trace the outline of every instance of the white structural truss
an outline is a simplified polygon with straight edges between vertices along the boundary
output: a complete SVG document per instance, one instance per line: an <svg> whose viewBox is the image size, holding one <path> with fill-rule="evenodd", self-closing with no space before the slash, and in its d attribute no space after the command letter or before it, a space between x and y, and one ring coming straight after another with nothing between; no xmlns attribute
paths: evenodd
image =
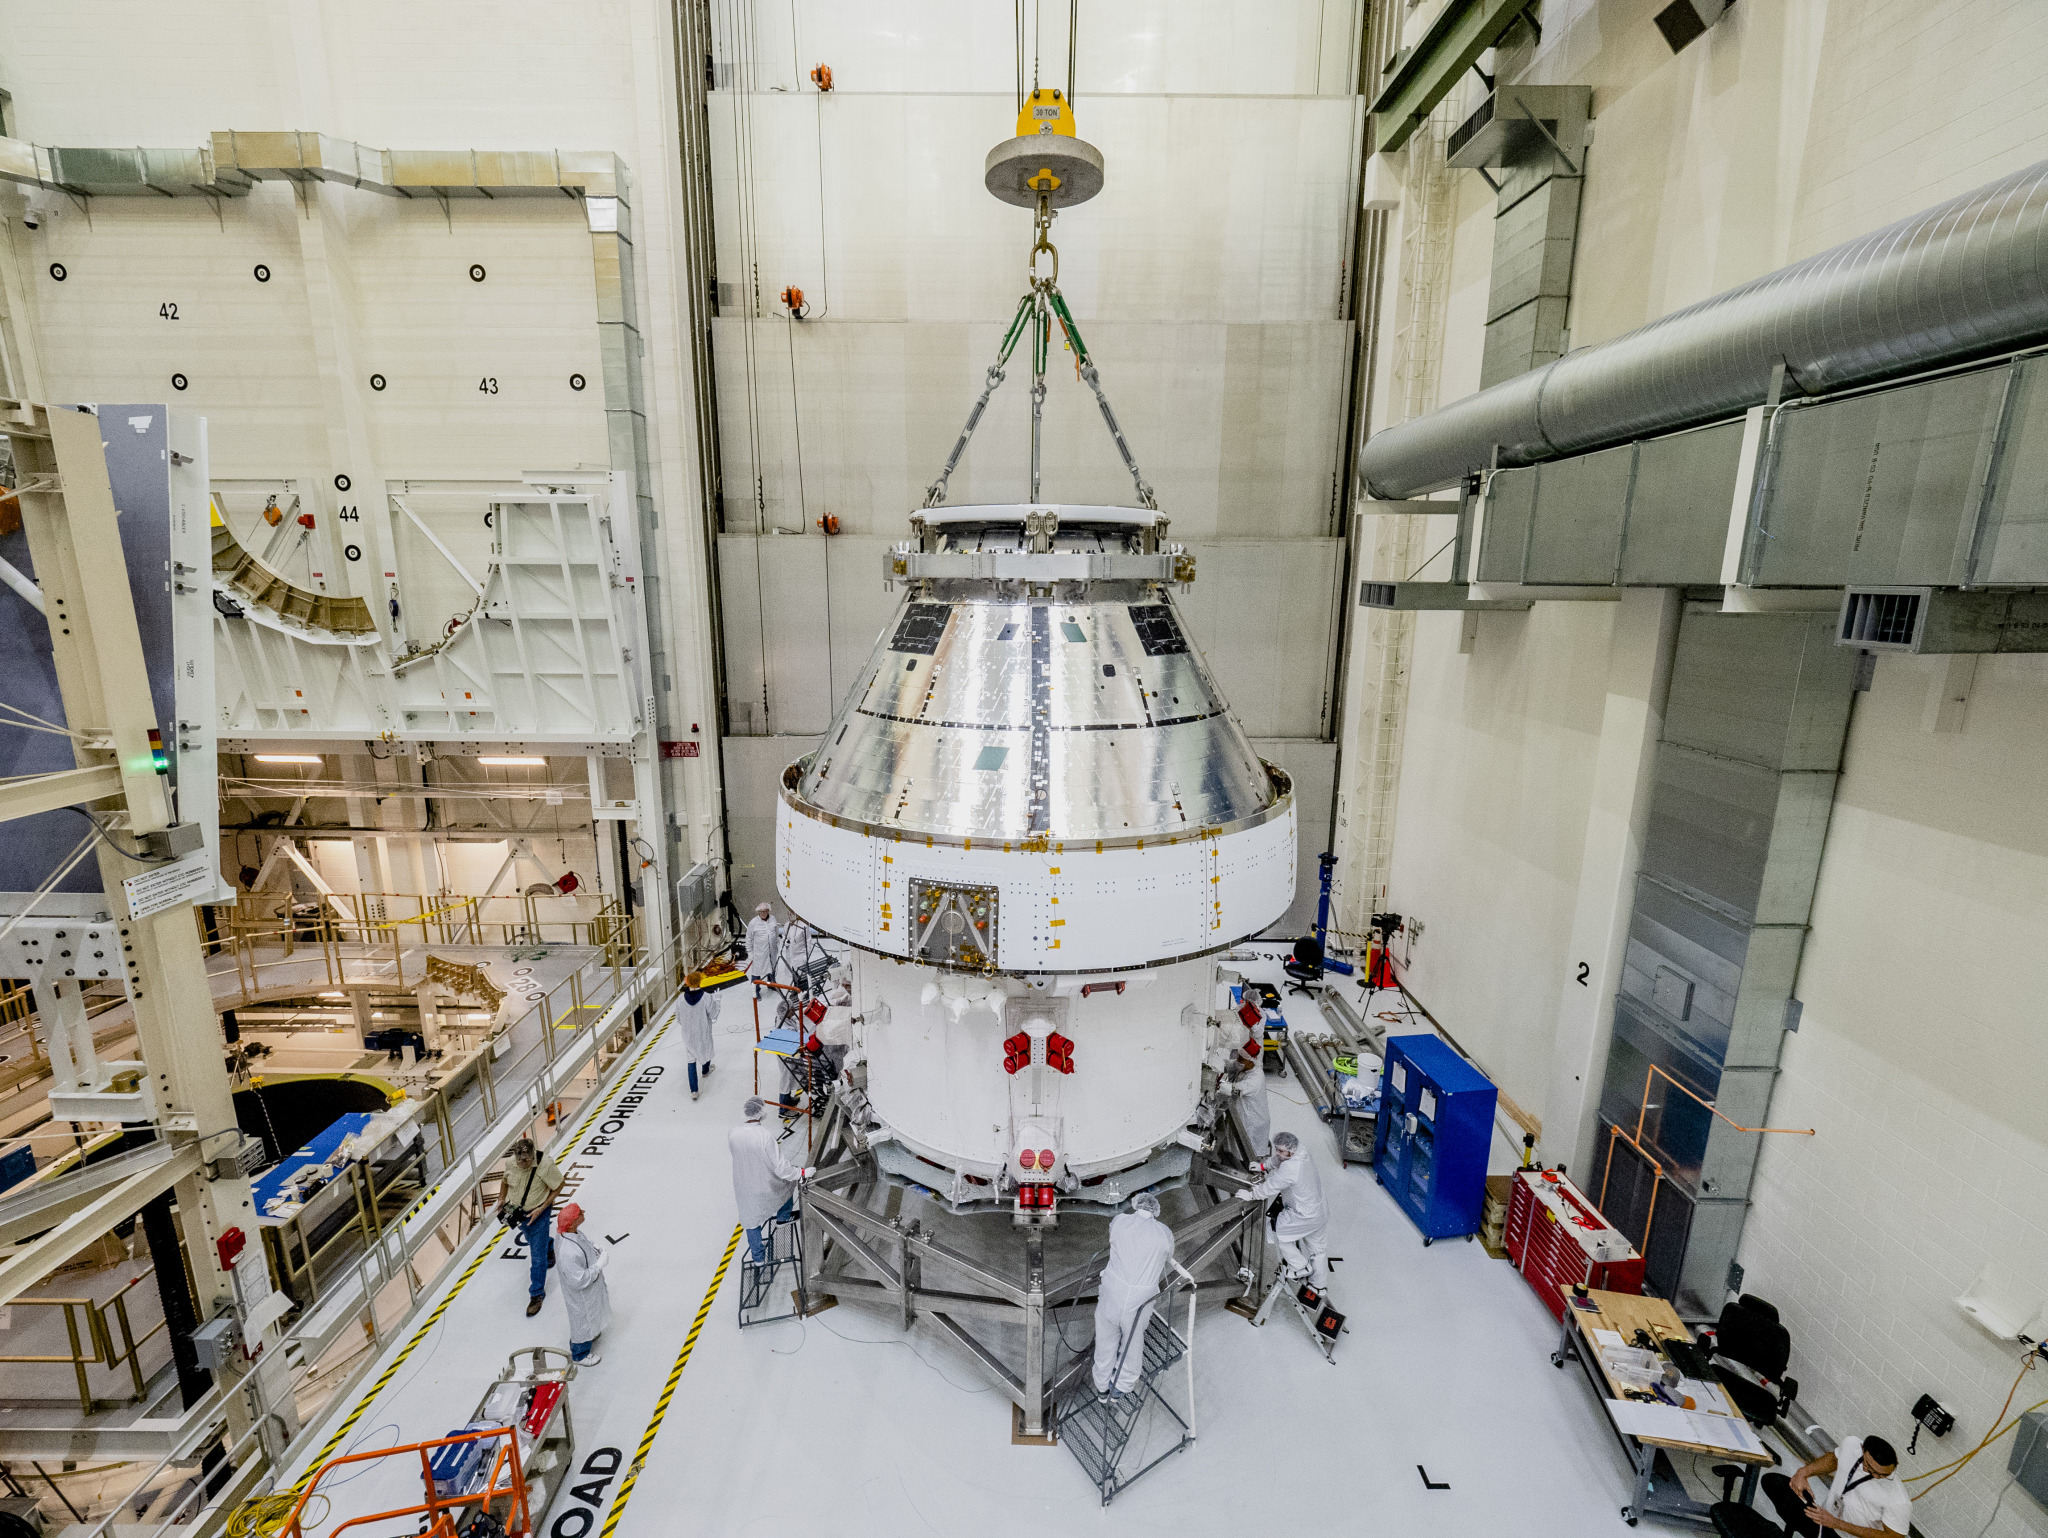
<svg viewBox="0 0 2048 1538"><path fill-rule="evenodd" d="M638 667L644 629L638 555L630 520L614 520L608 486L540 487L490 503L494 535L489 566L481 579L461 575L481 588L474 607L436 642L393 655L378 633L346 634L271 614L216 578L216 642L219 732L234 736L452 738L588 743L629 741L642 729L646 691Z"/></svg>

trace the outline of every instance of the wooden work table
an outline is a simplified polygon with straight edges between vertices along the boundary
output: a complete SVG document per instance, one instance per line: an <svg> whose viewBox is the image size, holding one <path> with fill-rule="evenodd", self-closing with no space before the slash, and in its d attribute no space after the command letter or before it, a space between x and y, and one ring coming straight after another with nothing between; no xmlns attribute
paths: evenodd
<svg viewBox="0 0 2048 1538"><path fill-rule="evenodd" d="M1665 1452L1676 1451L1709 1456L1720 1462L1745 1466L1741 1500L1752 1498L1759 1471L1777 1461L1771 1451L1745 1452L1695 1441L1625 1432L1615 1422L1615 1407L1627 1401L1627 1389L1610 1371L1593 1338L1593 1330L1611 1330L1632 1346L1638 1329L1658 1340L1674 1339L1689 1343L1694 1338L1668 1302L1658 1298L1589 1289L1585 1299L1596 1307L1580 1308L1567 1287L1563 1289L1565 1307L1559 1346L1551 1361L1561 1369L1568 1359L1579 1361L1637 1475L1633 1498L1620 1512L1632 1527L1644 1514L1711 1530L1706 1507L1685 1493ZM1725 1388L1717 1380L1700 1385L1708 1395L1694 1394L1696 1412L1742 1418Z"/></svg>

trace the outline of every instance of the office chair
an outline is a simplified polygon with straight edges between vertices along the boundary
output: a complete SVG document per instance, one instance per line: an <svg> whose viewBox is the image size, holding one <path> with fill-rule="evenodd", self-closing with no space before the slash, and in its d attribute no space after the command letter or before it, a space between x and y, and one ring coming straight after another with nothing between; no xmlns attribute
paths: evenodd
<svg viewBox="0 0 2048 1538"><path fill-rule="evenodd" d="M1304 936L1296 941L1291 955L1283 961L1283 971L1290 980L1288 987L1290 993L1312 994L1315 990L1309 985L1321 983L1324 975L1324 949L1314 936Z"/></svg>
<svg viewBox="0 0 2048 1538"><path fill-rule="evenodd" d="M1700 1345L1705 1349L1716 1376L1742 1415L1761 1428L1778 1419L1797 1395L1797 1380L1783 1376L1789 1361L1790 1338L1773 1304L1745 1293L1724 1307L1716 1325L1701 1333ZM1733 1365L1725 1367L1712 1362L1717 1357Z"/></svg>
<svg viewBox="0 0 2048 1538"><path fill-rule="evenodd" d="M1708 1514L1714 1533L1720 1538L1783 1538L1784 1530L1778 1523L1751 1507L1728 1499L1710 1506Z"/></svg>

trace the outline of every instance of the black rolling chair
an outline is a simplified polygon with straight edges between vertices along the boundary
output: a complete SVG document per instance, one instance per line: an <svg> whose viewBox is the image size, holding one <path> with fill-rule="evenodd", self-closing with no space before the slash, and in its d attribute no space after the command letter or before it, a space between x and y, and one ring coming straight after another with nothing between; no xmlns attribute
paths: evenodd
<svg viewBox="0 0 2048 1538"><path fill-rule="evenodd" d="M1797 1380L1783 1376L1789 1361L1790 1338L1773 1304L1746 1293L1725 1306L1715 1326L1702 1332L1698 1343L1717 1379L1746 1419L1759 1428L1768 1426L1782 1415L1797 1395ZM1715 1515L1715 1529L1730 1538L1781 1531L1776 1524L1761 1518L1733 1500L1735 1484L1748 1471L1739 1464L1716 1464L1711 1471L1723 1480L1723 1501L1713 1508L1713 1514L1743 1512L1743 1517L1728 1517L1736 1526L1724 1529L1719 1515Z"/></svg>
<svg viewBox="0 0 2048 1538"><path fill-rule="evenodd" d="M1725 1500L1710 1507L1708 1514L1714 1533L1720 1538L1784 1538L1784 1527L1750 1506Z"/></svg>
<svg viewBox="0 0 2048 1538"><path fill-rule="evenodd" d="M1756 1426L1766 1427L1779 1418L1797 1395L1797 1381L1783 1375L1789 1362L1790 1338L1773 1304L1745 1293L1724 1307L1716 1325L1702 1333L1701 1342L1716 1376L1742 1414Z"/></svg>
<svg viewBox="0 0 2048 1538"><path fill-rule="evenodd" d="M1292 953L1283 961L1283 970L1289 980L1288 993L1312 994L1315 990L1309 985L1322 983L1324 973L1324 951L1320 942L1312 936L1304 936L1296 941Z"/></svg>

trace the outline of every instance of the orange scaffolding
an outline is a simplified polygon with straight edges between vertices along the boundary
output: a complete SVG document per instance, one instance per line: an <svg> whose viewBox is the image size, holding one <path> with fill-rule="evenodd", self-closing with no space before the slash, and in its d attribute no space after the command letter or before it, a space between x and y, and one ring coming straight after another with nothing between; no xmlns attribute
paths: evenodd
<svg viewBox="0 0 2048 1538"><path fill-rule="evenodd" d="M420 1538L456 1538L464 1509L474 1506L497 1517L509 1538L530 1538L532 1528L523 1469L514 1427L496 1427L443 1438L338 1457L322 1465L299 1491L299 1497L280 1532L281 1538L306 1538L302 1523L306 1505L317 1494L330 1500L318 1487L333 1471L347 1465L414 1453L419 1457L425 1496L423 1503L355 1517L324 1530L325 1538L334 1538L351 1527L409 1517L421 1517ZM434 1451L451 1445L502 1437L506 1444L492 1455L490 1474L483 1487L469 1494L439 1495L429 1462ZM493 1509L498 1502L504 1502L502 1514ZM501 1483L501 1476L509 1474L509 1482Z"/></svg>

